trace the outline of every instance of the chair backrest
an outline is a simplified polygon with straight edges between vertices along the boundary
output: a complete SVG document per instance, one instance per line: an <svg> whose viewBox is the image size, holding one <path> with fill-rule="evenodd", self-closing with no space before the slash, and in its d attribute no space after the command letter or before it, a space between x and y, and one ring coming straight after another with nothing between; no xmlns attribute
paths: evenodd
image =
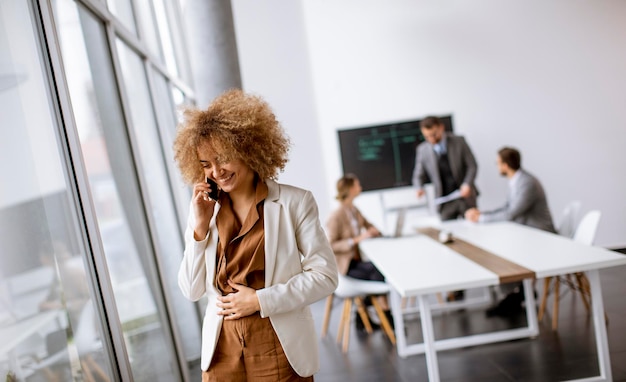
<svg viewBox="0 0 626 382"><path fill-rule="evenodd" d="M390 289L389 285L381 281L373 281L356 279L345 275L339 274L338 285L334 293L337 296L341 298L347 298L359 296L374 295L387 294Z"/></svg>
<svg viewBox="0 0 626 382"><path fill-rule="evenodd" d="M573 238L574 240L585 244L592 245L594 241L601 214L600 210L593 210L588 212L587 212L578 225L574 234Z"/></svg>
<svg viewBox="0 0 626 382"><path fill-rule="evenodd" d="M569 203L564 209L560 219L557 225L557 231L560 235L572 238L575 232L577 220L579 215L581 206L581 201L576 200Z"/></svg>

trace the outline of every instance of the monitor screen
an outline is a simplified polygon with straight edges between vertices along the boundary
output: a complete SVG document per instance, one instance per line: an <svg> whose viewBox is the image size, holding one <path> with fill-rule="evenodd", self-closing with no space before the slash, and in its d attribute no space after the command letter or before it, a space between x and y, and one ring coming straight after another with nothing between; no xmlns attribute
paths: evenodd
<svg viewBox="0 0 626 382"><path fill-rule="evenodd" d="M420 131L420 120L412 120L371 126L338 130L338 134L343 173L353 173L359 178L363 191L386 189L411 185L415 158L415 149L424 139ZM447 131L452 131L452 115L438 116L444 124Z"/></svg>

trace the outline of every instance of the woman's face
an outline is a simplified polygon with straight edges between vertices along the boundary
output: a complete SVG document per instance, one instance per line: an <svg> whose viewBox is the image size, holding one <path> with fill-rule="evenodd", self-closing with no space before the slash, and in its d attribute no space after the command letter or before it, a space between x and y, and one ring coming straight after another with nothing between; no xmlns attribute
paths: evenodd
<svg viewBox="0 0 626 382"><path fill-rule="evenodd" d="M361 185L358 179L355 179L354 183L351 188L350 190L350 194L354 197L358 196L361 193L362 189Z"/></svg>
<svg viewBox="0 0 626 382"><path fill-rule="evenodd" d="M204 144L198 147L198 156L204 171L205 176L215 181L221 190L228 193L235 191L242 188L246 188L253 184L254 180L254 173L243 161L238 159L226 161L221 160L209 144Z"/></svg>

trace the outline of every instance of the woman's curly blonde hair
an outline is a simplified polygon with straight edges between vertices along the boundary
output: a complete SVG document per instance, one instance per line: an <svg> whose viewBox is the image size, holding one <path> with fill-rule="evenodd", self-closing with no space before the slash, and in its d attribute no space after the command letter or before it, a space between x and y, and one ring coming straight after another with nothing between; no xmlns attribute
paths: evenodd
<svg viewBox="0 0 626 382"><path fill-rule="evenodd" d="M247 94L237 88L226 92L214 99L206 110L187 108L184 112L184 121L179 125L173 146L175 159L179 167L183 180L191 185L203 181L205 177L197 152L198 146L208 143L215 151L221 161L241 160L263 179L276 179L278 173L283 171L288 160L287 155L291 143L267 102L258 96Z"/></svg>

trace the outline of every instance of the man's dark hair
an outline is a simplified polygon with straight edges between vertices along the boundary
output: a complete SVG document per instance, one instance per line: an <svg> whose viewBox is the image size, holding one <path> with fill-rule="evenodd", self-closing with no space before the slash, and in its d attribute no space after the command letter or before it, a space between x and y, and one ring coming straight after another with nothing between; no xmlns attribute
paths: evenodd
<svg viewBox="0 0 626 382"><path fill-rule="evenodd" d="M438 126L442 124L441 120L438 117L434 116L428 116L420 121L420 128L429 129L434 128L432 127Z"/></svg>
<svg viewBox="0 0 626 382"><path fill-rule="evenodd" d="M507 166L513 170L518 170L521 166L521 154L517 149L509 147L502 147L498 152L500 159L503 163L507 164Z"/></svg>

